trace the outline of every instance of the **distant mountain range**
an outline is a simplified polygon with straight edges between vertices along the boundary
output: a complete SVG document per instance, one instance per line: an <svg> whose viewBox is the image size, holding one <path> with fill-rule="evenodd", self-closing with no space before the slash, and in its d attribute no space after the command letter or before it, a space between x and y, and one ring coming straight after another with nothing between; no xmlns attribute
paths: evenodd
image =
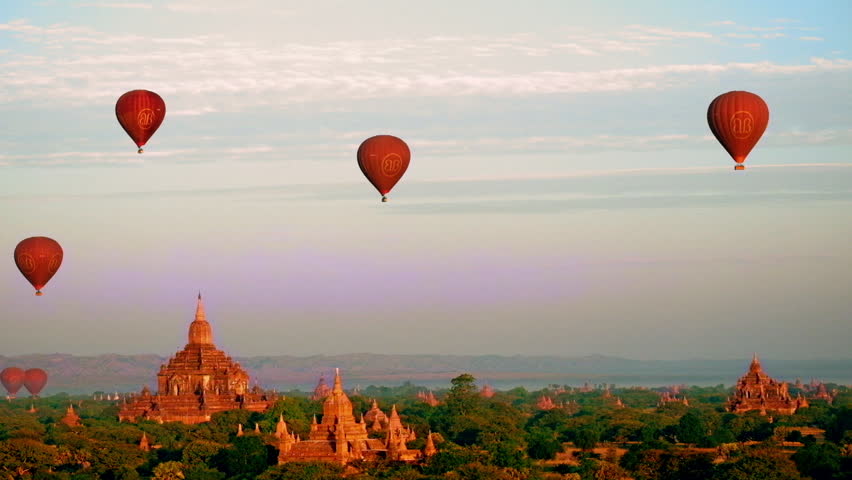
<svg viewBox="0 0 852 480"><path fill-rule="evenodd" d="M262 387L280 390L312 390L322 372L329 376L335 367L341 368L347 388L374 385L399 385L407 381L432 388L448 388L450 379L462 373L472 373L480 384L488 383L499 390L520 386L535 390L550 384L582 385L586 381L592 384L608 383L620 386L660 386L674 384L701 385L732 385L747 369L750 359L720 360L646 361L598 355L577 357L541 356L496 356L345 354L347 355L297 357L293 356L264 356L235 358ZM63 392L78 394L99 391L139 391L143 384L155 388L156 373L167 358L155 355L118 355L78 356L66 354L34 354L18 356L0 356L0 369L10 366L45 369L51 376L44 394ZM813 378L835 383L852 384L852 358L833 360L783 360L761 359L765 370L776 379L794 381L797 377L806 382Z"/></svg>

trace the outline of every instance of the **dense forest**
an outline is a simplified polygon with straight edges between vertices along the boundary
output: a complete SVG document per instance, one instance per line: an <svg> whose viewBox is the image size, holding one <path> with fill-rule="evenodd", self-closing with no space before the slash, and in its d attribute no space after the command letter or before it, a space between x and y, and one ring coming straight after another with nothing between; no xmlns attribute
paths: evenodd
<svg viewBox="0 0 852 480"><path fill-rule="evenodd" d="M49 480L120 479L183 479L187 480L256 479L325 480L343 478L358 480L387 479L419 480L446 479L517 480L641 480L852 479L852 389L830 384L838 392L832 404L813 399L811 406L792 415L731 414L723 406L732 389L720 386L683 388L679 393L690 401L660 403L660 389L624 388L602 385L585 392L556 385L534 393L519 387L484 397L473 376L466 374L454 378L448 388L436 393L441 403L434 407L416 398L423 389L409 383L396 387L369 387L351 396L355 412L366 412L375 398L386 412L394 403L404 423L417 433L409 448L422 450L428 432L434 432L438 453L417 463L356 461L345 468L330 463L293 463L277 466L278 444L272 433L282 413L290 429L306 438L313 415L322 415L322 405L301 391L286 392L270 411L262 414L239 410L215 414L210 422L197 425L152 422L118 423L118 402L61 394L35 399L18 399L0 402L0 478ZM60 422L72 404L83 425L72 428ZM552 400L554 409L542 410L539 402L544 395ZM143 432L152 445L149 452L139 447ZM246 427L244 436L236 436L240 424Z"/></svg>

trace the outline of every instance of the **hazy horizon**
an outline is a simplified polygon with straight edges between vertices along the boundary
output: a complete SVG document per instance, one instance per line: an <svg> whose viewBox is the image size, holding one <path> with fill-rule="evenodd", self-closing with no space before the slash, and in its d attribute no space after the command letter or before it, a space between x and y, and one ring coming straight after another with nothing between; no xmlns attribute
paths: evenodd
<svg viewBox="0 0 852 480"><path fill-rule="evenodd" d="M539 2L534 9L510 1L422 4L323 2L282 7L275 1L53 2L37 4L14 0L0 15L0 246L7 256L0 271L0 354L10 356L29 352L169 354L181 349L201 290L217 345L233 356L334 354L338 352L606 356L651 360L749 358L754 351L766 359L850 358L852 309L852 88L852 4L846 2L678 4ZM770 105L770 125L740 173L712 136L706 122L707 104L719 94L735 89L757 92ZM382 133L398 135L412 147L412 165L385 205L355 165L355 149L365 137ZM137 87L157 91L168 105L165 120L141 156L115 120L114 100ZM20 239L48 235L63 244L65 262L39 298L18 272L10 255Z"/></svg>

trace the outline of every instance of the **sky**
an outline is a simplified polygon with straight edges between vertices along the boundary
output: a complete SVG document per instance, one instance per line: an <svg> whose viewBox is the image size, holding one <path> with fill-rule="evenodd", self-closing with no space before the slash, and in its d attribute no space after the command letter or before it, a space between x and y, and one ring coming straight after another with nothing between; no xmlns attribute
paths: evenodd
<svg viewBox="0 0 852 480"><path fill-rule="evenodd" d="M201 290L218 345L235 356L375 353L611 355L642 359L729 358L849 358L852 341L852 89L852 3L841 1L598 2L550 1L311 2L192 0L5 0L0 11L0 248L9 253L0 266L0 354L49 353L171 353L181 348ZM705 120L708 102L731 89L758 93L770 105L770 125L741 173L712 136ZM411 166L385 205L359 171L354 155L361 141L375 134L396 134L412 148ZM155 90L167 102L167 117L141 156L116 121L113 104L122 93L135 89ZM19 240L40 234L61 242L66 259L39 298L16 269L11 254Z"/></svg>

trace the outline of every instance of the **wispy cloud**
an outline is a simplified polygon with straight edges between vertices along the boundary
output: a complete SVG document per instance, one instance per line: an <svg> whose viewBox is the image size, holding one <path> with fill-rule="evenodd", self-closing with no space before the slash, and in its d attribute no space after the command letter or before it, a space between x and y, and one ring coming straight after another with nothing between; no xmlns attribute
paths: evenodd
<svg viewBox="0 0 852 480"><path fill-rule="evenodd" d="M206 114L218 112L218 109L210 106L201 107L195 108L170 111L168 113L169 116L198 116Z"/></svg>
<svg viewBox="0 0 852 480"><path fill-rule="evenodd" d="M217 162L221 160L263 162L316 160L349 161L361 141L376 132L365 130L346 132L305 133L291 136L280 144L272 143L245 144L241 139L220 139L214 142L204 138L183 139L191 144L208 146L178 149L165 149L149 148L144 155L136 155L133 147L116 151L67 151L1 155L0 159L6 166L21 165L59 166L64 165L127 165L141 162L166 160L170 163ZM629 151L633 153L689 149L720 148L712 135L675 133L651 135L624 135L602 133L579 136L491 136L456 139L437 138L414 134L405 138L420 157L445 159L450 158L498 155L535 155L561 153ZM761 148L827 145L852 145L852 129L838 130L827 129L814 131L790 131L772 132L761 140Z"/></svg>
<svg viewBox="0 0 852 480"><path fill-rule="evenodd" d="M130 9L152 9L154 5L143 3L133 3L111 2L87 2L75 4L76 7L88 7L107 8Z"/></svg>
<svg viewBox="0 0 852 480"><path fill-rule="evenodd" d="M0 56L0 103L28 100L39 102L111 102L116 94L142 82L171 97L226 95L230 105L280 104L403 96L531 95L562 93L612 92L662 88L691 80L687 77L735 71L780 75L801 74L815 71L849 69L849 60L813 58L810 63L792 65L768 61L745 63L663 64L650 61L646 66L636 65L635 53L691 41L713 41L713 33L634 24L613 32L568 31L557 38L545 38L531 32L494 37L475 35L464 37L429 36L422 39L386 39L370 41L336 41L310 44L292 43L271 46L242 39L235 41L222 34L142 37L135 34L113 34L67 24L35 25L19 18L0 25L0 31L44 48L33 53ZM566 54L591 61L611 55L623 60L606 64L630 64L631 68L584 68L565 62ZM173 113L178 116L196 116L215 112L222 107L177 105ZM757 26L744 31L721 33L718 38L756 38ZM203 1L176 4L188 9L204 6ZM762 36L772 40L785 34L772 30ZM147 42L145 51L137 49L141 40ZM756 41L746 45L755 49Z"/></svg>
<svg viewBox="0 0 852 480"><path fill-rule="evenodd" d="M679 31L667 28L642 25L629 25L626 29L634 31L657 36L664 38L701 38L708 39L713 37L713 35L707 32L695 31Z"/></svg>
<svg viewBox="0 0 852 480"><path fill-rule="evenodd" d="M801 40L808 41L824 41L824 38L820 37L812 36L803 36L798 38Z"/></svg>

